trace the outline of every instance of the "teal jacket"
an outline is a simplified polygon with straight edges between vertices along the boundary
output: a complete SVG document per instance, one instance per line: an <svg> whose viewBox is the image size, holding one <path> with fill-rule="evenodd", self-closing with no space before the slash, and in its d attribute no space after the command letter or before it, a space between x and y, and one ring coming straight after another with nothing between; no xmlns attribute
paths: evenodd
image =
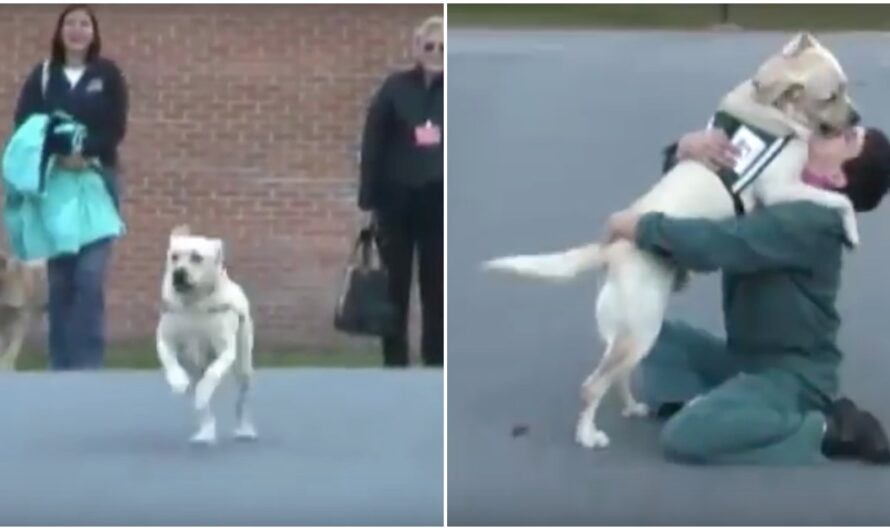
<svg viewBox="0 0 890 530"><path fill-rule="evenodd" d="M840 285L845 238L841 214L836 211L808 202L796 202L761 208L745 216L718 221L698 219L673 219L660 214L647 214L639 220L636 239L639 247L667 257L683 268L698 272L723 271L723 306L728 349L739 356L750 370L777 368L792 370L815 392L823 396L833 396L838 387L838 372L841 355L837 342L840 319L835 305Z"/></svg>
<svg viewBox="0 0 890 530"><path fill-rule="evenodd" d="M98 161L92 161L87 169L75 171L58 168L55 163L55 156L47 154L46 143L48 127L52 126L54 134L69 136L73 153L79 153L86 136L86 130L82 125L63 115L34 114L14 132L3 154L2 167L4 186L3 217L11 249L16 258L23 260L47 259L78 252L82 247L99 240L123 236L125 227L108 191Z"/></svg>

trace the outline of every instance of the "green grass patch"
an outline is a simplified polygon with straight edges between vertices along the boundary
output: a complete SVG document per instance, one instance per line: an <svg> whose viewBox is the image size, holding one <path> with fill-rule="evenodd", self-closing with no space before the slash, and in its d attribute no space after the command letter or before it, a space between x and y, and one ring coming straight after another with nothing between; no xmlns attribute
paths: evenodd
<svg viewBox="0 0 890 530"><path fill-rule="evenodd" d="M491 27L544 28L552 27L579 28L702 29L711 27L721 22L721 4L654 4L650 5L628 4L450 4L448 8L448 22L450 27L471 26ZM782 30L793 31L804 29L815 31L824 30L890 30L890 4L857 5L853 4L735 4L729 6L729 22L747 29Z"/></svg>
<svg viewBox="0 0 890 530"><path fill-rule="evenodd" d="M323 367L356 368L377 367L382 365L382 356L376 349L360 350L325 351L315 350L293 350L268 349L255 352L255 366L259 368L282 367ZM106 355L106 368L134 370L149 369L160 369L153 342L134 342L126 344L111 345ZM48 359L45 351L23 350L17 364L17 369L21 371L45 371L48 367Z"/></svg>

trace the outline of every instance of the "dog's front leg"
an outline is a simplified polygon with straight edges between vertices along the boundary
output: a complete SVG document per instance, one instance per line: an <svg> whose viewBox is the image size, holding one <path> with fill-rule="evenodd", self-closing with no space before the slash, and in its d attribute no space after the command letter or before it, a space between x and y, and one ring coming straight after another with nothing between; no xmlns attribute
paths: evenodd
<svg viewBox="0 0 890 530"><path fill-rule="evenodd" d="M196 385L195 396L195 407L200 410L206 408L209 404L215 390L236 359L237 355L236 345L234 340L229 340L224 342L216 359L208 366L200 380Z"/></svg>
<svg viewBox="0 0 890 530"><path fill-rule="evenodd" d="M765 187L758 191L763 202L768 205L785 202L804 200L816 203L840 211L843 217L844 228L850 245L854 247L859 245L860 240L854 207L848 197L838 192L819 189L798 181L779 186Z"/></svg>
<svg viewBox="0 0 890 530"><path fill-rule="evenodd" d="M158 358L164 372L166 380L175 394L184 394L188 389L191 381L189 375L180 364L177 357L175 349L166 340L162 322L158 327L156 342L156 346Z"/></svg>
<svg viewBox="0 0 890 530"><path fill-rule="evenodd" d="M235 336L227 336L225 340L215 341L214 348L219 353L215 360L209 365L195 387L194 404L198 419L198 430L192 438L193 443L213 443L216 439L216 425L211 406L211 400L222 379L234 362L237 356Z"/></svg>

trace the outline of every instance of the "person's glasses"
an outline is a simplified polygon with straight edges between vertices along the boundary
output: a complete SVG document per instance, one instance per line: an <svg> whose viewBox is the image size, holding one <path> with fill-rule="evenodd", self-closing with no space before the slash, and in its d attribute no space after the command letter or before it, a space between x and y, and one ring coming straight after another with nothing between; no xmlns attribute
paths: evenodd
<svg viewBox="0 0 890 530"><path fill-rule="evenodd" d="M428 42L423 45L423 50L428 53L430 53L437 50L440 54L444 52L444 43L438 42Z"/></svg>

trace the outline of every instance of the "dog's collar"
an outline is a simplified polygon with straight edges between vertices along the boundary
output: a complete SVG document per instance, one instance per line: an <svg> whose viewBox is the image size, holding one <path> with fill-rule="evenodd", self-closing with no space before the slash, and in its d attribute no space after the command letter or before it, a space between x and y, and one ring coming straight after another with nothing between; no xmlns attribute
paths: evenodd
<svg viewBox="0 0 890 530"><path fill-rule="evenodd" d="M738 164L735 168L729 168L721 167L716 173L732 198L736 215L740 216L745 214L745 209L741 197L742 192L755 182L766 168L787 145L793 136L778 136L745 122L726 112L720 111L713 116L709 123L708 128L717 128L723 130L734 146L741 151Z"/></svg>

